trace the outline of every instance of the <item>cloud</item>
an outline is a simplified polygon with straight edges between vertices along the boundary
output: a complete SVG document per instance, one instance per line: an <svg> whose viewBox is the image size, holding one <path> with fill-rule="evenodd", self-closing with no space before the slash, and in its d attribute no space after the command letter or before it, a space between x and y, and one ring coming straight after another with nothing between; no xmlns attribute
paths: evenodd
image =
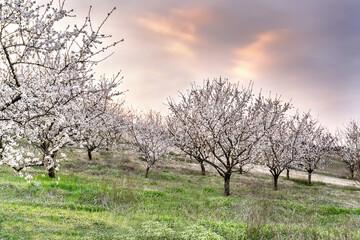
<svg viewBox="0 0 360 240"><path fill-rule="evenodd" d="M211 19L209 13L206 9L202 8L194 8L192 9L171 9L166 15L162 14L148 13L144 16L139 17L137 20L140 25L156 33L179 40L190 42L194 42L198 41L197 32L198 26Z"/></svg>
<svg viewBox="0 0 360 240"><path fill-rule="evenodd" d="M142 27L156 35L158 40L164 43L164 49L170 53L176 55L176 56L181 55L192 58L195 56L196 49L194 49L200 41L198 30L200 26L210 21L211 21L211 14L206 8L198 8L185 9L172 9L167 13L163 14L147 13L137 19L138 24Z"/></svg>
<svg viewBox="0 0 360 240"><path fill-rule="evenodd" d="M179 55L186 56L184 57L190 58L194 58L195 56L195 54L193 50L187 45L183 43L179 42L172 42L167 45L166 50L174 54Z"/></svg>
<svg viewBox="0 0 360 240"><path fill-rule="evenodd" d="M259 34L255 41L246 46L235 49L235 66L233 70L234 75L240 78L251 79L256 79L259 73L265 68L269 68L273 62L277 60L273 57L271 52L272 48L275 48L291 38L293 34L291 30L284 29L280 30L274 30Z"/></svg>
<svg viewBox="0 0 360 240"><path fill-rule="evenodd" d="M144 18L140 18L138 21L140 25L154 32L182 40L188 41L189 42L193 42L197 40L195 34L194 36L195 28L193 24L183 23L175 23L168 22L166 18L160 17L155 15L151 15Z"/></svg>

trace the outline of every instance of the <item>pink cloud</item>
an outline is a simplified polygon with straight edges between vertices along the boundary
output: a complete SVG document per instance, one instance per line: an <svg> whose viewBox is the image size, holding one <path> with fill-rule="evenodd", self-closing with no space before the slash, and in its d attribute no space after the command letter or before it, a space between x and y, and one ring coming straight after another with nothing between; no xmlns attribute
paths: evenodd
<svg viewBox="0 0 360 240"><path fill-rule="evenodd" d="M280 45L287 41L294 36L293 30L285 29L275 30L265 32L260 34L256 37L255 41L243 47L237 48L234 50L235 58L235 65L232 70L233 74L238 77L242 78L249 79L257 78L259 73L266 68L270 68L270 66L278 60L272 52L272 48Z"/></svg>
<svg viewBox="0 0 360 240"><path fill-rule="evenodd" d="M210 12L203 8L195 8L193 9L172 9L167 15L163 15L152 13L148 13L146 16L138 18L138 23L143 27L155 33L163 35L165 37L174 38L181 41L191 42L195 42L199 40L197 34L197 30L200 25L207 21L211 19Z"/></svg>

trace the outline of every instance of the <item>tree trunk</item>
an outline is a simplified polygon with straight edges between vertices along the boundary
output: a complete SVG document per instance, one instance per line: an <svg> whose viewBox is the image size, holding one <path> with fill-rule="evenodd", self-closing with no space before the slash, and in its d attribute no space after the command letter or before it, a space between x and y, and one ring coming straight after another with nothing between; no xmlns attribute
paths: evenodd
<svg viewBox="0 0 360 240"><path fill-rule="evenodd" d="M354 169L351 168L350 170L351 178L352 180L354 177Z"/></svg>
<svg viewBox="0 0 360 240"><path fill-rule="evenodd" d="M205 162L200 162L201 168L201 175L205 176L206 174L204 163Z"/></svg>
<svg viewBox="0 0 360 240"><path fill-rule="evenodd" d="M287 171L286 170L286 175L287 179L290 179L290 169L286 169Z"/></svg>
<svg viewBox="0 0 360 240"><path fill-rule="evenodd" d="M51 178L55 178L55 167L50 167L48 170L48 176Z"/></svg>
<svg viewBox="0 0 360 240"><path fill-rule="evenodd" d="M308 171L308 186L311 186L312 185L311 180L311 175L312 171Z"/></svg>
<svg viewBox="0 0 360 240"><path fill-rule="evenodd" d="M0 161L3 157L4 148L2 138L4 137L0 136L0 150L1 148L0 155Z"/></svg>
<svg viewBox="0 0 360 240"><path fill-rule="evenodd" d="M243 166L240 166L239 173L242 174L243 174Z"/></svg>
<svg viewBox="0 0 360 240"><path fill-rule="evenodd" d="M278 179L279 175L273 175L273 190L276 191L278 190Z"/></svg>
<svg viewBox="0 0 360 240"><path fill-rule="evenodd" d="M92 158L92 153L93 149L87 149L88 154L88 158L91 162Z"/></svg>
<svg viewBox="0 0 360 240"><path fill-rule="evenodd" d="M50 156L51 157L53 162L53 166L48 169L48 176L51 178L55 178L55 159L57 151L53 152Z"/></svg>
<svg viewBox="0 0 360 240"><path fill-rule="evenodd" d="M149 165L146 169L145 178L148 178L148 174L150 169L150 167Z"/></svg>
<svg viewBox="0 0 360 240"><path fill-rule="evenodd" d="M229 196L230 194L230 181L231 173L225 173L224 180L224 194L225 196Z"/></svg>

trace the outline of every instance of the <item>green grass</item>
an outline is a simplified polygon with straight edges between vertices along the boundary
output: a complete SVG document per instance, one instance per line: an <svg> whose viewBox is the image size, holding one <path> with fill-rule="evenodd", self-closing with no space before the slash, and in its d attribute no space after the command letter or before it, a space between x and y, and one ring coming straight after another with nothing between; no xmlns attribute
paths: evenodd
<svg viewBox="0 0 360 240"><path fill-rule="evenodd" d="M286 180L294 182L300 185L306 185L307 187L308 183L308 180L302 179L295 179L289 178L291 179L286 179ZM314 186L326 185L326 183L317 181L313 181L312 180L311 185Z"/></svg>
<svg viewBox="0 0 360 240"><path fill-rule="evenodd" d="M228 197L222 196L223 188L223 180L213 173L203 176L194 170L187 168L187 164L175 159L181 167L170 167L164 162L159 168L151 169L148 180L144 178L143 163L138 157L120 152L95 152L93 161L86 161L86 153L73 150L66 153L68 160L62 164L59 181L43 176L43 169L36 169L34 173L37 180L29 184L25 180L15 176L12 170L4 166L0 167L0 239L360 239L360 196L357 188L343 187L314 182L314 186L308 187L304 181L279 179L280 191L272 191L271 176L234 175L231 180L232 195Z"/></svg>

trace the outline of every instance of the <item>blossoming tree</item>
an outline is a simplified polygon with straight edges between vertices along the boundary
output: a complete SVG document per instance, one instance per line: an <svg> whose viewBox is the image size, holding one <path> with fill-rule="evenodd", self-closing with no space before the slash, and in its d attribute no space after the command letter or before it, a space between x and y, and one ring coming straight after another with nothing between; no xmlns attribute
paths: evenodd
<svg viewBox="0 0 360 240"><path fill-rule="evenodd" d="M339 152L341 159L346 165L350 173L351 178L354 178L359 170L360 164L360 125L358 121L352 120L347 124L343 130L339 132L338 137L338 144Z"/></svg>
<svg viewBox="0 0 360 240"><path fill-rule="evenodd" d="M182 95L180 103L175 103L172 99L169 102L171 113L170 117L181 124L178 132L174 131L175 139L178 146L185 142L189 143L186 147L191 149L195 152L198 148L211 154L202 160L212 166L224 180L224 195L230 195L230 179L233 172L241 172L243 166L254 161L255 151L255 146L262 137L265 129L272 128L277 118L283 114L289 108L289 104L285 104L279 107L278 100L273 100L270 98L265 98L260 95L255 98L253 92L251 83L248 87L240 88L238 84L234 84L225 79L215 79L211 81L207 79L201 87L193 84L191 90L186 94ZM192 139L191 136L196 136L196 139ZM192 134L193 130L197 134Z"/></svg>
<svg viewBox="0 0 360 240"><path fill-rule="evenodd" d="M311 178L312 172L318 168L323 168L328 162L326 157L328 156L332 149L335 143L335 138L323 127L319 123L316 119L313 119L310 115L306 118L302 132L302 138L297 150L300 160L298 165L300 169L307 171L308 175L308 186L311 186Z"/></svg>
<svg viewBox="0 0 360 240"><path fill-rule="evenodd" d="M155 164L157 162L165 157L168 153L169 147L172 146L172 142L165 124L162 117L158 112L151 111L145 114L133 114L131 118L131 122L129 125L128 133L130 142L146 161L146 169L145 178L147 178L149 171Z"/></svg>
<svg viewBox="0 0 360 240"><path fill-rule="evenodd" d="M83 24L79 26L60 28L61 23L73 16L73 11L64 9L64 1L59 1L58 5L53 2L43 5L39 5L34 1L11 0L7 1L0 1L0 93L0 132L2 140L7 139L2 145L11 142L16 144L16 139L28 136L31 142L35 142L29 134L29 128L40 133L40 129L51 129L60 132L68 131L69 128L62 125L64 122L71 123L68 118L62 115L66 112L77 108L73 103L88 90L89 84L94 80L92 67L107 56L102 56L108 49L116 45L119 41L104 45L102 41L111 37L102 33L102 28L112 11L107 15L102 23L97 27L91 22L91 10ZM32 165L25 162L30 159L17 148L13 147L13 151L8 151L7 157L12 152L18 156L10 161L11 157L3 158L0 163L10 165L19 169L19 164ZM59 147L45 147L46 143L40 148L51 156ZM56 134L59 141L66 142L68 138L67 134ZM3 146L3 150L14 145Z"/></svg>

